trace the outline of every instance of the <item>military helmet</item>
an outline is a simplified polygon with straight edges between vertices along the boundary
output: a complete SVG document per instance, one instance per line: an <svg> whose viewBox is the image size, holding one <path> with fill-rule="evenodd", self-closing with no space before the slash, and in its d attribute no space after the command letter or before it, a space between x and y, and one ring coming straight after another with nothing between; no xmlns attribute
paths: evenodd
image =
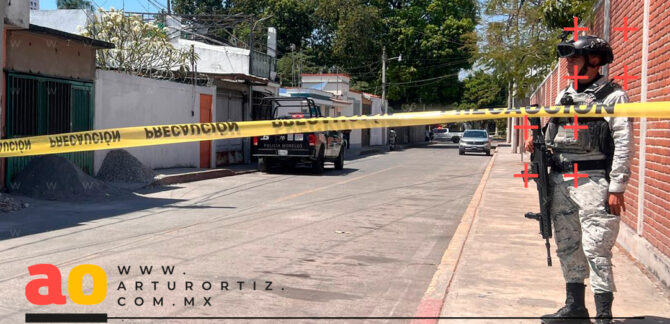
<svg viewBox="0 0 670 324"><path fill-rule="evenodd" d="M599 65L605 65L611 63L614 57L613 52L609 44L604 40L596 36L589 35L587 36L579 36L577 41L572 40L560 42L557 47L558 53L560 57L584 56L589 55L596 55L600 56L601 60Z"/></svg>

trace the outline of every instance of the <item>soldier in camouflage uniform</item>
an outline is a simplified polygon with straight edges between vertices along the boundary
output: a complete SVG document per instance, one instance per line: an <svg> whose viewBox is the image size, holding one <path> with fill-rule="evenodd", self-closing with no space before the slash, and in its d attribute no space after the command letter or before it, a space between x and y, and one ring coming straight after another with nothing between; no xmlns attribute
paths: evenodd
<svg viewBox="0 0 670 324"><path fill-rule="evenodd" d="M566 284L566 305L555 313L543 316L542 321L547 324L564 323L590 323L584 301L584 280L590 277L590 285L594 294L597 309L596 324L611 323L614 286L611 260L613 247L619 230L620 212L624 209L623 194L630 175L630 165L632 154L632 127L629 118L607 117L603 118L579 118L579 124L587 125L589 129L580 129L575 138L574 129L565 128L573 123L573 118L551 118L545 130L546 145L553 153L552 168L549 181L552 204L550 209L559 259ZM586 75L588 79L580 81L576 90L572 84L558 95L556 104L564 105L597 103L610 104L628 102L628 96L619 86L599 74L600 66L608 64L613 60L612 50L607 42L595 36L580 36L578 40L559 43L559 55L567 59L568 74L574 73L574 65L578 66L580 76ZM578 163L578 173L588 174L588 178L579 178L577 187L574 186L574 179L563 175L574 173L573 164ZM525 145L529 151L533 151L532 138Z"/></svg>

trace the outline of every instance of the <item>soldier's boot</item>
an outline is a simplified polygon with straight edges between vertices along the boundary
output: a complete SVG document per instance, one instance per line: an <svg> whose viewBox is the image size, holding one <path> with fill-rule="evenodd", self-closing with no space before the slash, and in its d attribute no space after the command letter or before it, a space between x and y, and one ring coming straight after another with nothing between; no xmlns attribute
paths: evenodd
<svg viewBox="0 0 670 324"><path fill-rule="evenodd" d="M581 283L566 283L566 300L565 305L555 313L545 315L541 317L542 323L547 324L590 324L589 315L588 311L585 306L584 295L585 297L585 285Z"/></svg>
<svg viewBox="0 0 670 324"><path fill-rule="evenodd" d="M595 303L597 311L596 318L596 324L612 324L612 314L613 292L608 292L606 293L599 293L594 295L595 299Z"/></svg>

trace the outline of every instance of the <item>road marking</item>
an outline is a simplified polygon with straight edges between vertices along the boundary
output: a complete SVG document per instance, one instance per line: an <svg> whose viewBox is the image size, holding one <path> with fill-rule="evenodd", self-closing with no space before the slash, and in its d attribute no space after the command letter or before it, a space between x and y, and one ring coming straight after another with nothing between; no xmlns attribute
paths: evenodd
<svg viewBox="0 0 670 324"><path fill-rule="evenodd" d="M278 198L271 202L280 202L292 199L316 192L336 186L348 183L368 177L400 167L401 166L395 166L364 175L339 182L316 188L297 193Z"/></svg>

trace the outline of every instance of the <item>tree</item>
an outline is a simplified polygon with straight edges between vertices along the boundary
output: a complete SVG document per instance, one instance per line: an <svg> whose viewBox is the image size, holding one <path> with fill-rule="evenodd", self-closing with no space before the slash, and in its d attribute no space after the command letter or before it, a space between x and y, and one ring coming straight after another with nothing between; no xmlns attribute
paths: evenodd
<svg viewBox="0 0 670 324"><path fill-rule="evenodd" d="M319 0L316 9L317 26L307 50L315 59L316 64L330 67L334 64L352 76L352 84L366 91L381 89L381 61L382 47L386 46L387 57L403 56L401 61L390 61L387 69L388 97L396 106L412 102L435 103L452 103L457 101L460 95L457 76L459 70L471 66L470 58L476 48L476 38L473 32L477 21L477 3L473 0L430 0L409 2L385 0L376 0L362 3L355 0Z"/></svg>
<svg viewBox="0 0 670 324"><path fill-rule="evenodd" d="M488 69L493 71L499 81L507 85L512 85L507 89L510 94L516 89L516 98L524 98L534 85L541 81L549 70L556 57L555 46L559 40L558 33L546 28L542 21L541 1L507 0L489 0L485 9L487 15L498 17L498 19L489 22L486 27L485 41L480 50L481 64Z"/></svg>
<svg viewBox="0 0 670 324"><path fill-rule="evenodd" d="M297 52L291 52L286 54L277 61L277 72L283 86L297 87L300 82L300 73L317 73L319 68L312 64L312 58L308 55L301 51Z"/></svg>
<svg viewBox="0 0 670 324"><path fill-rule="evenodd" d="M138 16L126 16L122 10L111 10L107 12L100 11L100 16L96 15L81 35L109 42L115 45L115 48L100 50L96 58L97 65L102 68L106 68L139 75L158 78L174 78L189 70L190 60L197 60L197 55L191 53L187 50L176 49L168 40L165 31L152 23L146 23Z"/></svg>
<svg viewBox="0 0 670 324"><path fill-rule="evenodd" d="M579 17L581 21L589 21L593 16L591 10L596 0L488 0L485 5L485 13L490 16L497 17L487 24L483 43L480 47L480 63L493 72L502 83L517 86L508 88L509 94L515 92L515 98L524 98L548 73L556 59L556 46L560 40L563 27L573 26L573 16Z"/></svg>
<svg viewBox="0 0 670 324"><path fill-rule="evenodd" d="M543 17L543 21L546 26L551 29L561 29L565 27L573 25L573 17L579 17L580 21L591 21L595 12L592 9L596 3L596 0L550 0L543 3L541 7Z"/></svg>
<svg viewBox="0 0 670 324"><path fill-rule="evenodd" d="M459 109L471 109L487 107L500 107L505 106L507 93L503 82L498 81L495 76L482 70L478 70L465 79L463 83L463 93ZM496 126L496 136L499 130L506 128L506 119L497 119L492 121L486 121L474 122L478 127L482 127L488 129L488 125L494 123Z"/></svg>
<svg viewBox="0 0 670 324"><path fill-rule="evenodd" d="M94 10L92 3L90 0L57 0L57 8L60 9L83 9Z"/></svg>
<svg viewBox="0 0 670 324"><path fill-rule="evenodd" d="M199 15L207 14L208 15L216 14L220 14L224 12L224 7L221 0L171 0L174 13L178 14Z"/></svg>
<svg viewBox="0 0 670 324"><path fill-rule="evenodd" d="M482 70L478 70L464 80L464 90L459 108L464 109L471 109L485 107L500 107L505 105L506 97L506 88L494 75L487 73Z"/></svg>

